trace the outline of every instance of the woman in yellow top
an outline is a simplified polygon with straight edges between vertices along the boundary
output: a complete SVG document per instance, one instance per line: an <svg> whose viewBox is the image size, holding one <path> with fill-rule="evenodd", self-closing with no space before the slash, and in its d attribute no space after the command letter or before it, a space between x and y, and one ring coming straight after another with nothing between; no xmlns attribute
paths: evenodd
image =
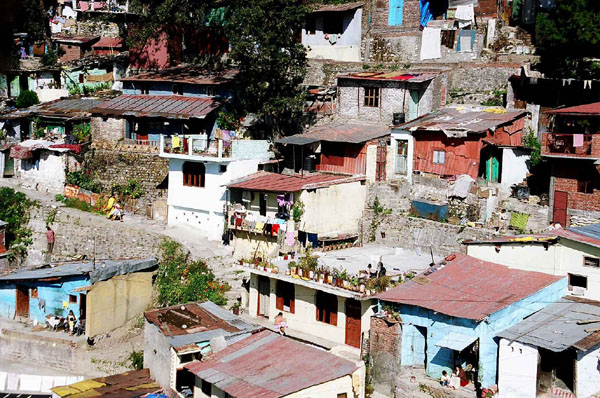
<svg viewBox="0 0 600 398"><path fill-rule="evenodd" d="M112 214L116 199L113 193L107 203L106 207L104 209L104 213L105 211L106 218L110 218L111 214Z"/></svg>

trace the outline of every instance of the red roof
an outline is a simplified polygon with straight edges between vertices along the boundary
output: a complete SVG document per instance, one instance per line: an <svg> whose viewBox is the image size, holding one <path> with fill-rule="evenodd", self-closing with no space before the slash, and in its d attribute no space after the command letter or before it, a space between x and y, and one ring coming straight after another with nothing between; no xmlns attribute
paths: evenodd
<svg viewBox="0 0 600 398"><path fill-rule="evenodd" d="M161 117L183 119L189 119L194 118L203 119L211 112L219 107L219 103L214 98L200 97L168 96L142 95L123 95L103 102L91 111L96 114L115 115L123 115L141 117Z"/></svg>
<svg viewBox="0 0 600 398"><path fill-rule="evenodd" d="M123 42L121 38L117 38L103 37L96 43L91 47L94 48L122 48L123 46Z"/></svg>
<svg viewBox="0 0 600 398"><path fill-rule="evenodd" d="M445 266L436 268L437 270L426 275L430 270L391 290L380 294L375 297L381 300L417 306L439 312L453 317L471 319L479 321L492 314L539 291L563 278L543 273L510 269L505 266L477 259L457 252L454 259L446 262Z"/></svg>
<svg viewBox="0 0 600 398"><path fill-rule="evenodd" d="M547 114L568 115L595 115L600 116L600 101L595 103L587 104L564 108L551 110L546 112Z"/></svg>
<svg viewBox="0 0 600 398"><path fill-rule="evenodd" d="M334 122L312 127L308 132L294 135L282 138L276 141L276 143L298 145L304 145L321 141L351 143L361 143L369 141L373 139L391 135L391 131L388 125L381 124L354 122L345 122L338 121Z"/></svg>
<svg viewBox="0 0 600 398"><path fill-rule="evenodd" d="M272 192L294 192L307 189L315 189L325 187L332 185L363 180L365 177L352 177L340 175L324 174L319 173L300 175L286 175L261 171L236 181L228 185L229 188L243 189L246 190Z"/></svg>
<svg viewBox="0 0 600 398"><path fill-rule="evenodd" d="M357 368L356 364L325 351L304 344L270 331L265 330L226 348L204 362L194 362L185 366L188 370L227 393L237 398L275 398L284 396L352 374Z"/></svg>

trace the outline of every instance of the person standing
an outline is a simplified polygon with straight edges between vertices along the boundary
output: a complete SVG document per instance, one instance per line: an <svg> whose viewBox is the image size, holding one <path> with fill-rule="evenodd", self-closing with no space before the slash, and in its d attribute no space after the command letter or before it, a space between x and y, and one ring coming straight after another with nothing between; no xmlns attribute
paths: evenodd
<svg viewBox="0 0 600 398"><path fill-rule="evenodd" d="M55 242L55 233L52 228L48 225L47 227L46 225L47 232L46 230L47 246L47 251L49 254L53 253L53 250Z"/></svg>

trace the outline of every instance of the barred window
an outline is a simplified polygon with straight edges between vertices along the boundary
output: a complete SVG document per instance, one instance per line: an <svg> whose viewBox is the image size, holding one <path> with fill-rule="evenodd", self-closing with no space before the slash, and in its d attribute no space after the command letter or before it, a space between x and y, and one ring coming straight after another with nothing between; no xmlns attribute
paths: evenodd
<svg viewBox="0 0 600 398"><path fill-rule="evenodd" d="M364 89L365 93L364 100L364 106L373 107L379 107L379 103L380 89L375 87L365 87Z"/></svg>

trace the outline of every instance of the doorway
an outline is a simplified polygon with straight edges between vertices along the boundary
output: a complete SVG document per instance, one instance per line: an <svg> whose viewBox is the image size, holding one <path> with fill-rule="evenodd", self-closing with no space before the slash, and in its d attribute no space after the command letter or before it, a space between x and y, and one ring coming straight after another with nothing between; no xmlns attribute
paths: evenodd
<svg viewBox="0 0 600 398"><path fill-rule="evenodd" d="M427 327L415 326L416 330L415 335L413 341L413 354L414 358L413 365L416 366L420 366L422 365L425 370L427 367Z"/></svg>
<svg viewBox="0 0 600 398"><path fill-rule="evenodd" d="M28 318L29 316L29 288L22 286L16 285L16 316Z"/></svg>
<svg viewBox="0 0 600 398"><path fill-rule="evenodd" d="M555 191L554 193L553 216L553 223L560 223L561 227L566 227L567 217L567 208L568 196L567 192Z"/></svg>
<svg viewBox="0 0 600 398"><path fill-rule="evenodd" d="M258 293L257 312L257 316L260 316L268 318L269 317L270 299L270 279L263 276L258 276Z"/></svg>
<svg viewBox="0 0 600 398"><path fill-rule="evenodd" d="M408 141L404 140L397 140L397 147L395 167L395 173L397 174L406 176L408 171Z"/></svg>
<svg viewBox="0 0 600 398"><path fill-rule="evenodd" d="M358 348L360 348L361 344L361 304L359 301L352 299L347 299L345 305L346 323L345 340L345 344Z"/></svg>
<svg viewBox="0 0 600 398"><path fill-rule="evenodd" d="M79 319L81 320L85 320L86 318L87 303L86 302L86 294L80 294L79 297L80 308Z"/></svg>
<svg viewBox="0 0 600 398"><path fill-rule="evenodd" d="M574 388L576 359L576 354L574 350L568 349L561 352L555 352L539 347L540 362L538 374L538 393L550 392L556 388L569 391L575 394L577 393Z"/></svg>
<svg viewBox="0 0 600 398"><path fill-rule="evenodd" d="M9 157L9 152L0 152L0 156L4 156L4 160L3 177L13 177L14 175L14 159Z"/></svg>
<svg viewBox="0 0 600 398"><path fill-rule="evenodd" d="M386 178L387 149L387 144L384 139L380 139L377 146L376 161L376 181L384 181Z"/></svg>

